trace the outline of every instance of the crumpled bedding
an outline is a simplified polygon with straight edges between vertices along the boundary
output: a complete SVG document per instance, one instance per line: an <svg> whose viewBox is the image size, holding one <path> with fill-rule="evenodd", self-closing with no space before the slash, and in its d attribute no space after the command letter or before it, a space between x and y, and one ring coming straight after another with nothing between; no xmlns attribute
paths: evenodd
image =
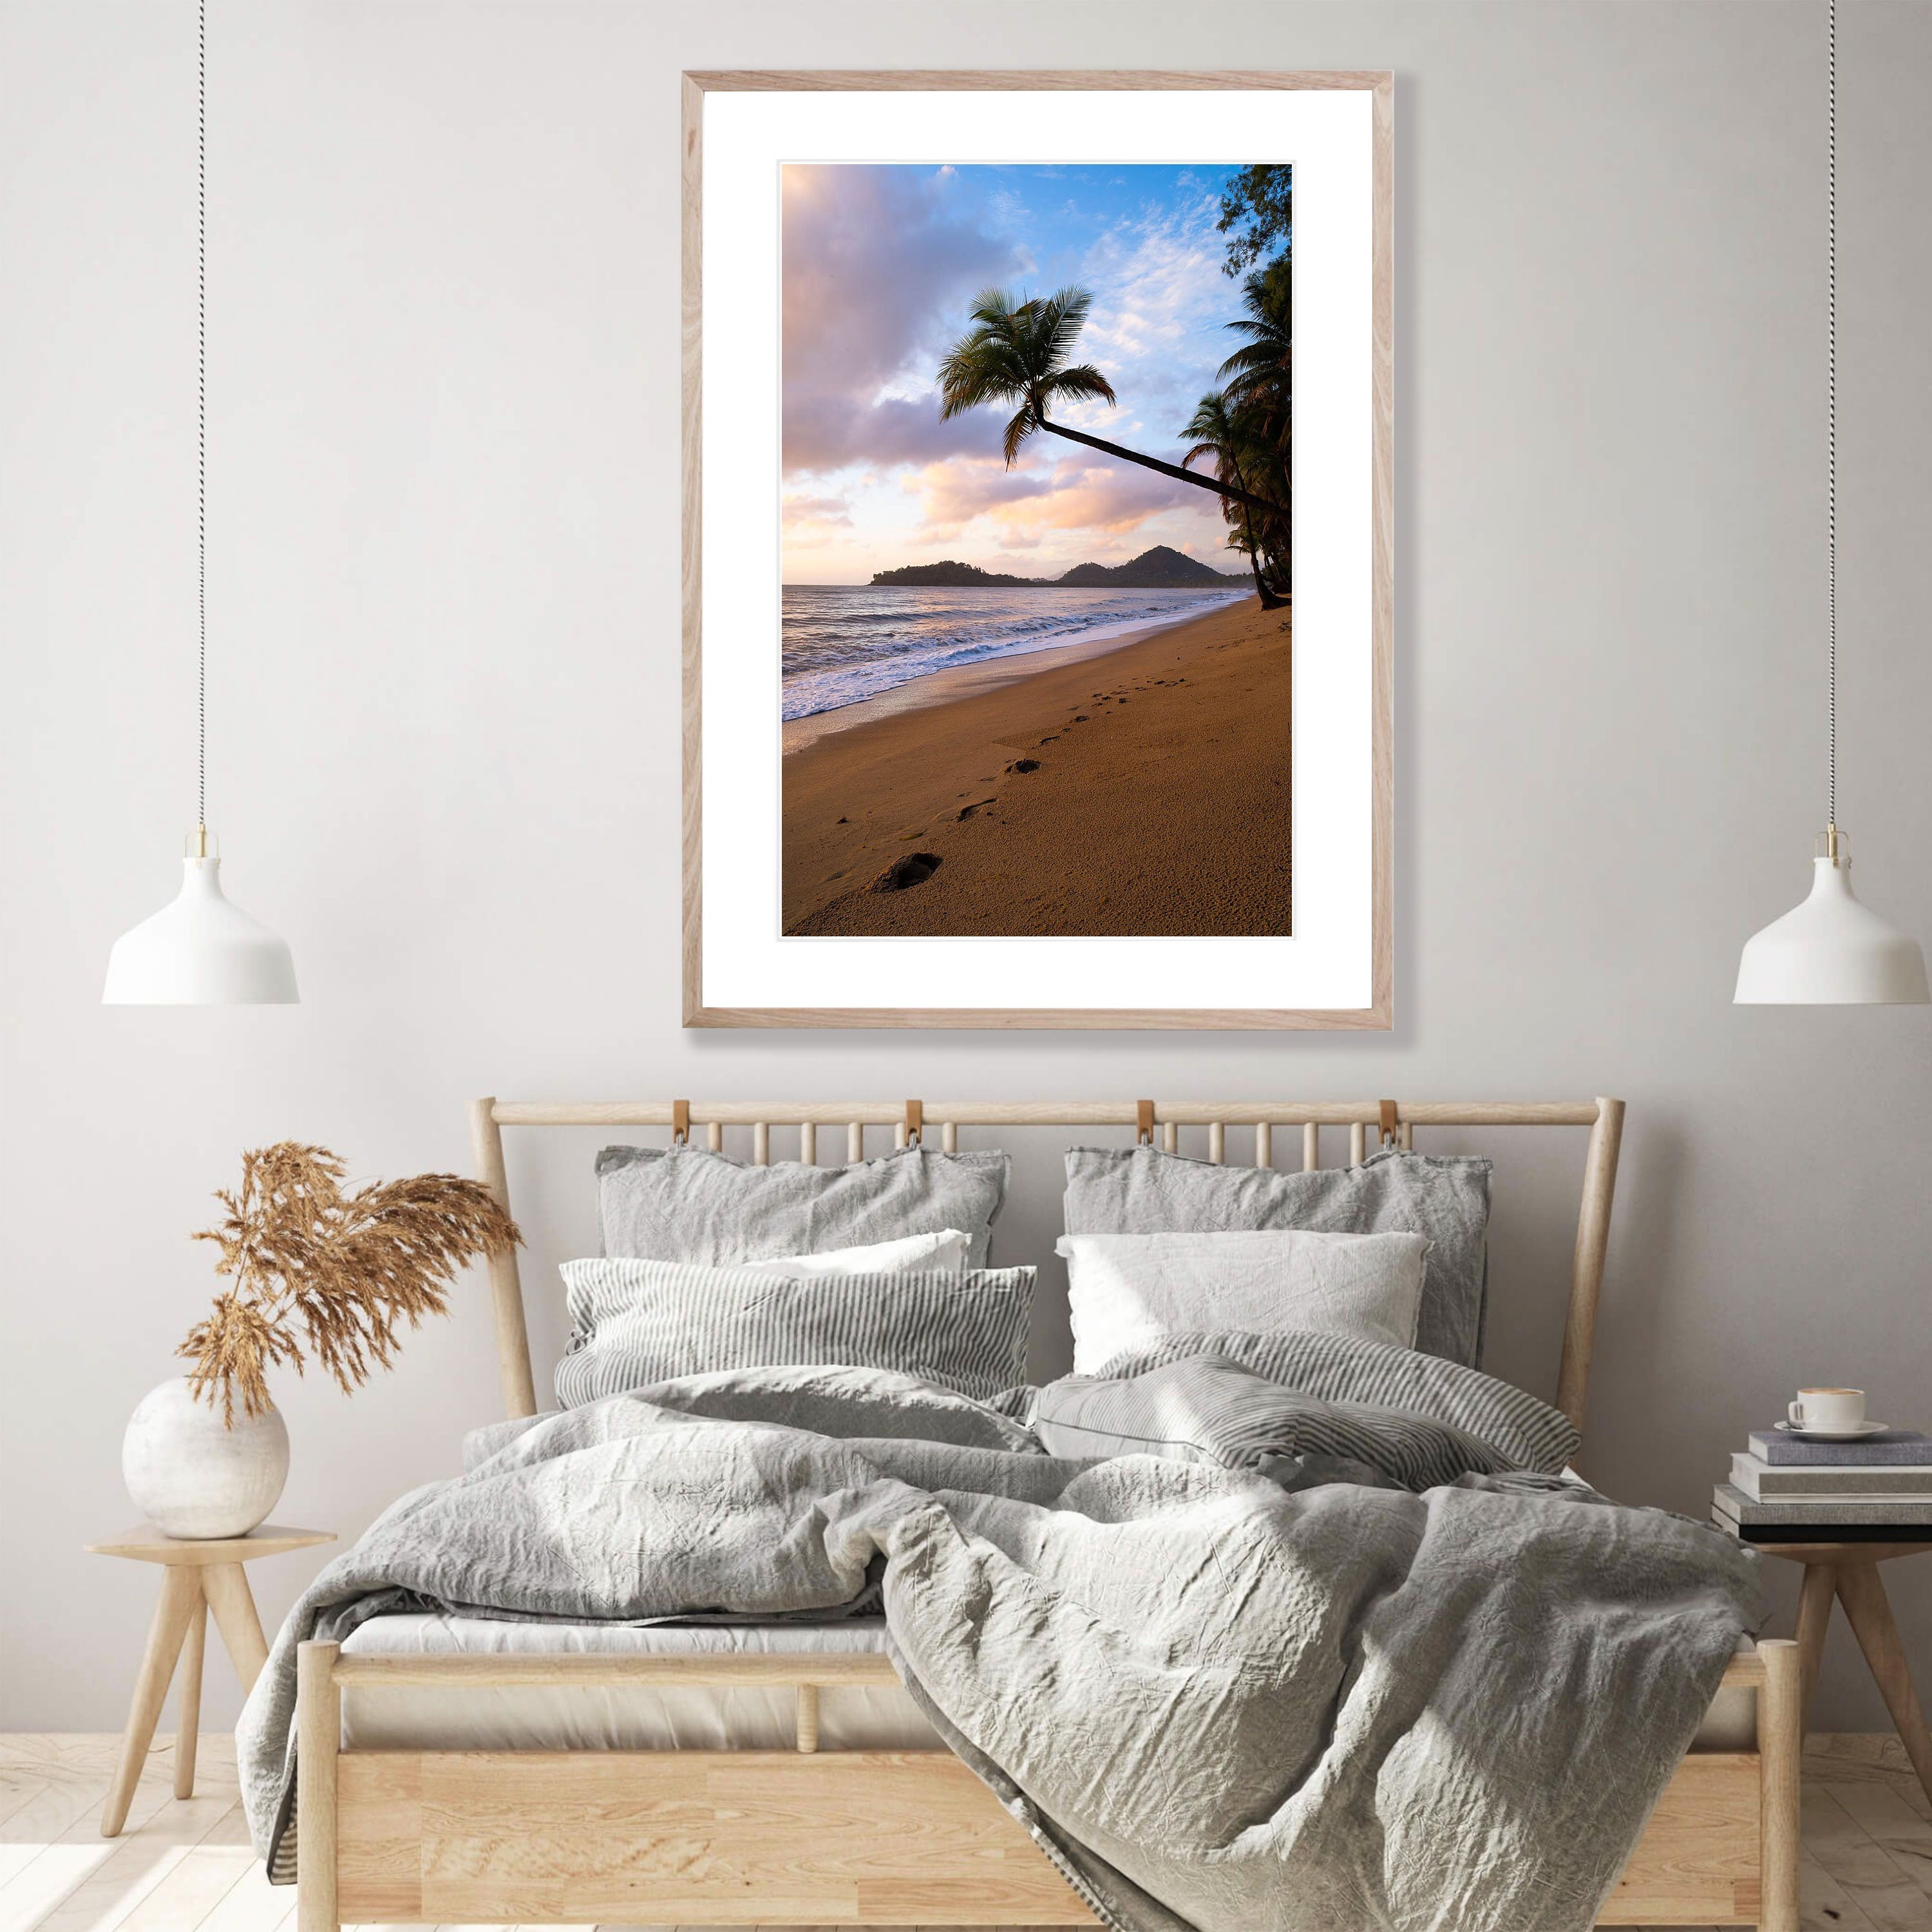
<svg viewBox="0 0 1932 1932"><path fill-rule="evenodd" d="M1352 1481L1286 1454L1244 1468L1151 1453L1079 1461L1047 1455L1018 1420L1026 1400L986 1406L901 1376L835 1367L754 1370L686 1378L482 1434L463 1475L405 1496L315 1580L284 1626L237 1731L243 1794L256 1844L279 1880L293 1876L295 1648L304 1638L338 1638L370 1616L423 1608L526 1619L830 1618L884 1610L896 1668L942 1736L1035 1837L1106 1924L1125 1931L1456 1928L1458 1932L1562 1932L1590 1925L1759 1608L1755 1557L1706 1526L1529 1474L1469 1472L1418 1492L1372 1469ZM1142 1433L1158 1444L1162 1402L1150 1385ZM1131 1375L1110 1409L1132 1420Z"/></svg>

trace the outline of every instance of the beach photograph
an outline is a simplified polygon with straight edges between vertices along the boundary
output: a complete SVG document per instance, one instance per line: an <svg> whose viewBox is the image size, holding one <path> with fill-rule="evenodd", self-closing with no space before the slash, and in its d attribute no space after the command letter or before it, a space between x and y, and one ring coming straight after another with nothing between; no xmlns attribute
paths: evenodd
<svg viewBox="0 0 1932 1932"><path fill-rule="evenodd" d="M876 165L787 165L782 170L783 473L781 501L782 930L785 937L1285 937L1292 934L1292 171L1287 164Z"/></svg>

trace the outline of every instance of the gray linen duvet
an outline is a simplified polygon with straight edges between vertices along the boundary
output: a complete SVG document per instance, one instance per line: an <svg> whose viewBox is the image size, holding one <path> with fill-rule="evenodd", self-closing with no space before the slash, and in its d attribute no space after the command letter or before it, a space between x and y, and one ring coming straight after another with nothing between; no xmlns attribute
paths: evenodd
<svg viewBox="0 0 1932 1932"><path fill-rule="evenodd" d="M1242 1468L1212 1460L1213 1429L1190 1424L1186 1460L1143 1453L1080 1462L1048 1456L1022 1421L1040 1396L990 1408L902 1376L848 1368L757 1370L692 1378L478 1434L465 1474L406 1496L316 1580L283 1628L238 1732L244 1798L256 1844L280 1880L293 1875L295 1646L392 1611L430 1606L519 1619L826 1618L884 1609L898 1670L946 1742L987 1782L1108 1924L1127 1932L1227 1928L1562 1932L1589 1925L1757 1611L1755 1558L1708 1528L1526 1472L1427 1414L1388 1411L1394 1450L1379 1467L1370 1405L1348 1406L1348 1455L1338 1460L1317 1420L1336 1383L1310 1397L1222 1354L1198 1400L1243 1386ZM1122 1376L1106 1397L1110 1425L1156 1443L1185 1407L1172 1365ZM1432 1427L1426 1461L1460 1458L1466 1472L1417 1492L1407 1486ZM1278 1451L1257 1454L1257 1418L1282 1396Z"/></svg>

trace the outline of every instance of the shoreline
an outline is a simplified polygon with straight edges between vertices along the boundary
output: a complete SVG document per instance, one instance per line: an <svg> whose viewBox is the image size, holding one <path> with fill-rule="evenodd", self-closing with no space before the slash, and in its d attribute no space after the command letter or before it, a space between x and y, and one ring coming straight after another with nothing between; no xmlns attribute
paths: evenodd
<svg viewBox="0 0 1932 1932"><path fill-rule="evenodd" d="M922 674L867 697L782 723L782 757L788 757L832 733L913 710L942 705L984 692L1000 689L1034 676L1084 662L1224 612L1251 599L1246 599L1131 628L1125 632L1090 637L1023 652L1015 652Z"/></svg>
<svg viewBox="0 0 1932 1932"><path fill-rule="evenodd" d="M936 673L793 727L837 721L788 748L782 761L782 932L788 937L1290 936L1292 617L1248 598L1129 634Z"/></svg>

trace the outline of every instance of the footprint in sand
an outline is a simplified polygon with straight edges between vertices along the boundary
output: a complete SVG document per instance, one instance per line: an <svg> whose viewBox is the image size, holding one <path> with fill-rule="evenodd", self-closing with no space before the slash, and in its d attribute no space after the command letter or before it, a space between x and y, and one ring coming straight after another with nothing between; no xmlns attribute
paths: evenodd
<svg viewBox="0 0 1932 1932"><path fill-rule="evenodd" d="M1022 758L1009 764L1006 770L1010 773L1029 773L1040 769L1040 761L1030 758Z"/></svg>
<svg viewBox="0 0 1932 1932"><path fill-rule="evenodd" d="M969 804L959 811L956 815L958 821L964 821L971 818L981 809L994 805L997 801L993 799L986 799Z"/></svg>
<svg viewBox="0 0 1932 1932"><path fill-rule="evenodd" d="M1072 722L1090 722L1088 715L1083 714L1076 716Z"/></svg>

